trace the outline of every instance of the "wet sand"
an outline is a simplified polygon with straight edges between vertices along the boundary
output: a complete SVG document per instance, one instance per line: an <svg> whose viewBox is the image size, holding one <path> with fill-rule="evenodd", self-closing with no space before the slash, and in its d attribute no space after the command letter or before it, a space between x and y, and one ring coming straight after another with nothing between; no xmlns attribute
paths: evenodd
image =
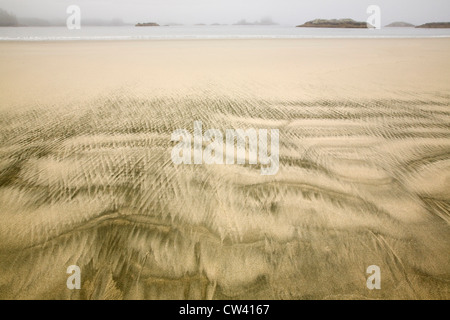
<svg viewBox="0 0 450 320"><path fill-rule="evenodd" d="M448 39L362 39L306 40L234 40L59 42L0 42L0 298L5 299L325 299L449 299L450 263L450 67ZM193 131L193 121L202 121L204 129L280 129L280 166L276 176L262 176L258 165L175 165L171 160L171 133L178 128ZM76 264L82 269L82 290L68 290L66 268ZM366 268L377 264L381 270L381 290L368 290Z"/></svg>

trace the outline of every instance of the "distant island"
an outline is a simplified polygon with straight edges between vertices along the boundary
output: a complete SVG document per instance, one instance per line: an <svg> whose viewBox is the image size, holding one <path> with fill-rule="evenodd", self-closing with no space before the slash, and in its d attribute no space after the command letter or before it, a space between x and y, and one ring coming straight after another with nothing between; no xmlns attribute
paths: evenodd
<svg viewBox="0 0 450 320"><path fill-rule="evenodd" d="M249 22L244 19L239 20L239 21L232 25L237 25L241 26L243 25L258 26L277 25L279 24L275 22L269 17L265 17L258 21L253 22Z"/></svg>
<svg viewBox="0 0 450 320"><path fill-rule="evenodd" d="M392 23L391 23L385 26L386 27L415 27L415 25L405 22L394 22Z"/></svg>
<svg viewBox="0 0 450 320"><path fill-rule="evenodd" d="M450 22L435 22L433 23L426 23L415 27L418 28L450 28Z"/></svg>
<svg viewBox="0 0 450 320"><path fill-rule="evenodd" d="M317 28L368 28L368 26L367 22L358 22L352 19L333 19L329 20L325 19L314 19L316 20L309 21L303 24L304 25L299 25L296 27Z"/></svg>
<svg viewBox="0 0 450 320"><path fill-rule="evenodd" d="M12 13L0 8L0 27L43 27L62 26L66 26L66 21L61 19L54 19L46 20L41 18L31 17L17 17ZM124 26L129 24L125 23L119 18L114 18L110 20L94 19L83 19L82 24L84 26Z"/></svg>
<svg viewBox="0 0 450 320"><path fill-rule="evenodd" d="M134 26L138 27L156 27L160 26L159 24L152 22L149 22L145 23L139 23Z"/></svg>
<svg viewBox="0 0 450 320"><path fill-rule="evenodd" d="M14 26L18 26L19 24L18 20L16 16L2 9L0 9L0 26L5 27Z"/></svg>

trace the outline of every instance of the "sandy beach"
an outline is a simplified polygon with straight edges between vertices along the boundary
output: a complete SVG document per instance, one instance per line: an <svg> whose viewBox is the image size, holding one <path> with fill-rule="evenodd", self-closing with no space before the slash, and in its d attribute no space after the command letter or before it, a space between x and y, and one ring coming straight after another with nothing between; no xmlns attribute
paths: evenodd
<svg viewBox="0 0 450 320"><path fill-rule="evenodd" d="M0 299L450 299L450 39L439 39L356 39L119 41L0 42ZM279 129L279 169L276 175L262 176L259 165L175 165L171 160L171 134L178 129L193 131L194 121L201 121L204 129ZM74 264L82 269L82 290L68 290L66 268ZM373 265L381 267L381 290L368 290L366 267Z"/></svg>

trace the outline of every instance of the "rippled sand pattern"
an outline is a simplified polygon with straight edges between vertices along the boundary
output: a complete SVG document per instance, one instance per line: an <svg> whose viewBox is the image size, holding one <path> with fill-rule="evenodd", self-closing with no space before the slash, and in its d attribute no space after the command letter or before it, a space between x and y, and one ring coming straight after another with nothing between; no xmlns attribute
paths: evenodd
<svg viewBox="0 0 450 320"><path fill-rule="evenodd" d="M0 298L143 299L293 299L366 298L449 299L450 277L450 95L436 95L434 100L409 99L284 101L210 96L144 99L122 92L110 98L95 99L84 107L55 109L41 108L3 112L0 121ZM193 121L203 121L203 129L256 128L278 128L280 132L280 170L276 176L261 176L258 165L173 165L170 155L173 145L169 138L174 129L185 128L193 132ZM66 288L66 267L77 264L82 269L82 289L71 291ZM370 291L366 286L366 267L377 264L381 269L382 289Z"/></svg>

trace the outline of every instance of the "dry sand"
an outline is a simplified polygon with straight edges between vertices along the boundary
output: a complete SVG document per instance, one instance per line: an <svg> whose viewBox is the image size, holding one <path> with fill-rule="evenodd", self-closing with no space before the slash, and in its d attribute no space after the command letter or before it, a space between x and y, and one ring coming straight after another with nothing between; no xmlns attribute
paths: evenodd
<svg viewBox="0 0 450 320"><path fill-rule="evenodd" d="M271 299L450 298L450 64L448 39L395 39L323 40L238 40L83 42L2 42L0 50L0 298L77 299L201 299L246 298ZM280 130L280 170L276 176L261 176L257 165L174 165L171 161L171 132L182 127L192 131L193 121L203 121L203 128L276 128ZM73 291L66 289L67 266L78 265L82 271L82 289ZM382 290L366 289L367 266L381 266Z"/></svg>

